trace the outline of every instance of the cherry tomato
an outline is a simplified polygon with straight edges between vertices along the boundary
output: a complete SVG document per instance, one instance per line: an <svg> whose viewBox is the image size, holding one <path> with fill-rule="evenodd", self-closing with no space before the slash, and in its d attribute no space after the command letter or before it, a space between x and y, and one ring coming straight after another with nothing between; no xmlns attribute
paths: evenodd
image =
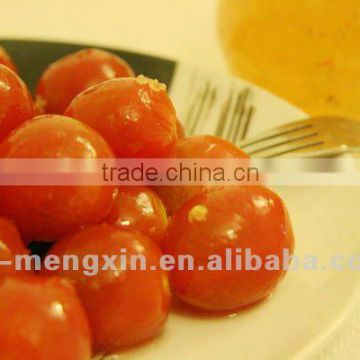
<svg viewBox="0 0 360 360"><path fill-rule="evenodd" d="M287 211L281 199L271 191L263 187L257 186L229 186L216 191L196 196L185 203L175 214L163 242L164 252L177 258L181 255L189 255L193 257L195 270L180 270L176 267L170 276L171 284L175 293L180 299L189 304L206 310L223 311L229 311L252 304L268 296L285 273L282 261L286 261L285 250L292 254L294 243L293 234ZM252 263L253 268L247 267L245 257L248 250L261 258L262 266ZM271 270L265 266L265 260L268 255L277 256L280 262L280 266ZM241 265L236 268L237 255L241 257ZM231 258L232 264L227 262L227 258ZM198 266L203 266L204 270L199 270ZM209 259L214 261L209 266Z"/></svg>
<svg viewBox="0 0 360 360"><path fill-rule="evenodd" d="M198 135L178 141L176 147L176 157L179 158L201 159L230 158L248 158L248 155L231 143L218 137L206 135ZM200 185L188 186L174 185L176 186L159 186L154 189L163 201L170 215L174 213L185 201L200 193L216 189L216 186L204 186Z"/></svg>
<svg viewBox="0 0 360 360"><path fill-rule="evenodd" d="M16 227L14 222L4 217L0 217L0 261L9 261L12 263L8 265L4 264L0 266L0 276L15 273L14 258L15 255L28 255L29 253L28 249L25 246Z"/></svg>
<svg viewBox="0 0 360 360"><path fill-rule="evenodd" d="M161 252L153 241L141 234L125 231L113 225L103 224L88 228L56 243L49 253L61 257L68 254L77 256L79 260L79 270L59 271L59 274L68 278L74 283L87 313L94 337L96 350L113 352L125 347L137 344L157 335L163 327L169 311L169 293L166 273L159 270L141 270L138 266L137 270L122 268L122 262L119 255L125 256L127 267L132 256L142 256L146 261L147 266L158 265ZM84 270L89 269L84 264L84 260L89 253L98 257L98 271L85 274ZM104 256L118 256L113 260L114 268L102 268L105 264Z"/></svg>
<svg viewBox="0 0 360 360"><path fill-rule="evenodd" d="M108 218L107 222L115 224L125 230L137 231L149 237L159 244L164 236L168 223L168 219L164 205L158 195L148 188L135 186L128 187L120 187L116 196L115 202Z"/></svg>
<svg viewBox="0 0 360 360"><path fill-rule="evenodd" d="M185 138L186 136L185 130L181 122L177 119L176 123L177 131L177 136L178 140L181 140Z"/></svg>
<svg viewBox="0 0 360 360"><path fill-rule="evenodd" d="M106 218L114 201L113 196L115 188L106 186L8 186L0 187L0 213L6 215L14 220L18 226L25 240L53 241L67 234L89 225L101 222ZM44 115L25 123L4 140L0 146L0 158L106 158L113 157L113 153L105 141L96 131L76 120L58 115Z"/></svg>
<svg viewBox="0 0 360 360"><path fill-rule="evenodd" d="M4 65L8 67L15 72L17 72L17 68L15 64L12 60L11 58L4 48L0 46L0 64Z"/></svg>
<svg viewBox="0 0 360 360"><path fill-rule="evenodd" d="M48 360L91 360L91 341L89 325L82 307L72 286L65 279L55 278L49 278L27 274L22 276L8 277L0 280L0 316L2 320L0 324L0 360L21 360L25 359Z"/></svg>
<svg viewBox="0 0 360 360"><path fill-rule="evenodd" d="M113 54L103 50L95 49L84 49L66 56L53 63L45 70L40 79L36 91L38 103L41 103L46 113L55 113L62 114L73 99L84 90L94 85L106 80L119 77L127 77L134 76L134 73L130 66L121 58Z"/></svg>
<svg viewBox="0 0 360 360"><path fill-rule="evenodd" d="M33 116L33 103L30 94L22 80L18 76L18 75L9 68L3 65L0 65L0 117L1 121L0 134L0 141L11 132L15 128Z"/></svg>
<svg viewBox="0 0 360 360"><path fill-rule="evenodd" d="M117 157L126 158L154 158L167 157L173 153L176 140L176 117L174 108L166 92L165 85L161 84L156 81L141 76L136 78L126 78L109 80L93 87L83 92L74 99L66 111L66 115L73 117L95 128L109 143Z"/></svg>

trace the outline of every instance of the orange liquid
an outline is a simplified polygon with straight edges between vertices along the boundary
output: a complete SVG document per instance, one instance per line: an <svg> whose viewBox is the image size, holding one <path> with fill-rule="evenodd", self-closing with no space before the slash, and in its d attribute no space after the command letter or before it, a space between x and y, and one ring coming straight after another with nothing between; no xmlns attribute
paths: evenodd
<svg viewBox="0 0 360 360"><path fill-rule="evenodd" d="M341 115L360 119L360 0L221 0L219 8L219 26L221 41L227 61L234 73L263 87L283 97L312 115Z"/></svg>

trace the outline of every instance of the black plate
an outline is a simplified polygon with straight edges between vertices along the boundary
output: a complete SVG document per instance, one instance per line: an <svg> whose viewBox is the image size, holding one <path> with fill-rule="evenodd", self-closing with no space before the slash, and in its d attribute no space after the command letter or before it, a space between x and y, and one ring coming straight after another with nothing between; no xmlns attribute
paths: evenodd
<svg viewBox="0 0 360 360"><path fill-rule="evenodd" d="M0 40L0 46L3 46L9 53L18 67L20 76L27 84L32 93L41 74L50 63L65 55L87 47L94 47L87 45L51 42L18 40ZM122 50L100 47L95 47L106 50L116 54L122 57L130 64L137 74L142 74L159 80L170 87L172 78L177 64L173 61L169 60Z"/></svg>

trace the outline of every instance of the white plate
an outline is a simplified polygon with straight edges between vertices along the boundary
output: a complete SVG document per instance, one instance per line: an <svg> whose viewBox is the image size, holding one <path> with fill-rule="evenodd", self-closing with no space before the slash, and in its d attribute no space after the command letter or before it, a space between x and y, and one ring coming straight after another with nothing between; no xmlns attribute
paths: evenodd
<svg viewBox="0 0 360 360"><path fill-rule="evenodd" d="M315 358L322 347L326 345L359 298L360 286L359 271L314 271L300 270L288 274L271 298L232 317L192 317L173 312L166 325L162 336L144 346L112 356L107 359L140 360L206 360L230 359L235 360L279 360ZM230 93L250 86L249 106L254 106L255 110L249 129L249 134L306 116L304 113L277 97L246 82L217 73L204 72L189 66L144 55L114 50L125 57L138 72L157 77L170 84L169 90L181 120L186 120L191 104L207 83L219 90L212 108L197 129L197 133L213 133ZM360 230L358 223L360 211L359 188L343 187L299 188L289 187L276 189L286 202L293 222L296 238L296 255L314 254L324 263L331 255L338 254L347 257L359 253ZM66 53L74 51L85 46L29 41L0 41L10 51L28 85L33 88L40 73L47 64Z"/></svg>
<svg viewBox="0 0 360 360"><path fill-rule="evenodd" d="M196 317L174 312L172 313L161 337L143 346L106 359L141 360L158 360L162 359L181 360L185 359L208 360L231 359L262 360L301 359L314 357L331 337L359 297L359 272L350 270L344 271L329 270L315 271L301 269L288 273L271 298L253 307L246 309L231 317ZM336 254L348 257L359 252L359 234L358 219L360 212L359 189L347 187L302 187L290 187L276 189L286 202L293 222L296 238L296 255L300 257L310 254L317 256L321 264L327 264L330 257ZM212 133L221 108L231 90L251 86L251 102L256 108L250 130L253 133L289 121L305 117L304 113L280 99L246 82L219 74L202 73L190 67L178 64L176 73L170 91L181 119L185 118L191 102L191 88L201 88L208 79L220 89L216 104L199 132Z"/></svg>

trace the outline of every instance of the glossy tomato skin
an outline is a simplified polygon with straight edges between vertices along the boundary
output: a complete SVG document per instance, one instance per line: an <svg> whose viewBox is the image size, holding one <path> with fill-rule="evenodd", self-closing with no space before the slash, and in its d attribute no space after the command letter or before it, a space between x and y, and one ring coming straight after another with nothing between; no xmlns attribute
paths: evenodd
<svg viewBox="0 0 360 360"><path fill-rule="evenodd" d="M14 222L7 218L0 216L0 261L9 261L13 262L9 266L5 265L0 265L0 278L4 275L15 274L16 272L14 264L15 255L29 255L29 250L25 246L23 242L16 226Z"/></svg>
<svg viewBox="0 0 360 360"><path fill-rule="evenodd" d="M25 241L35 240L40 241L55 241L66 234L73 232L83 227L101 222L105 219L113 203L114 188L110 186L87 186L75 185L67 186L6 186L0 187L0 213L12 218L16 223ZM0 146L0 158L110 158L114 155L105 140L94 130L76 120L58 115L44 115L33 119L21 126L2 142Z"/></svg>
<svg viewBox="0 0 360 360"><path fill-rule="evenodd" d="M91 338L89 325L82 307L73 287L65 279L55 278L48 278L36 275L24 275L13 277L7 277L0 280L0 316L2 320L0 324L0 360L21 360L25 359L38 360L91 360Z"/></svg>
<svg viewBox="0 0 360 360"><path fill-rule="evenodd" d="M161 330L166 320L169 309L169 295L167 279L167 274L160 270L139 270L121 269L121 262L119 254L125 254L129 260L131 255L141 255L145 257L148 266L153 265L157 266L161 255L160 251L153 241L141 234L125 231L113 225L103 224L88 228L56 243L49 253L61 256L65 254L75 254L81 259L90 254L99 256L99 271L92 276L88 276L82 271L86 268L80 266L79 271L60 271L59 274L68 278L74 283L87 313L94 337L95 347L98 351L114 352L120 349L140 343L157 335ZM102 269L104 262L102 255L117 255L115 263L116 269Z"/></svg>
<svg viewBox="0 0 360 360"><path fill-rule="evenodd" d="M0 65L0 117L1 121L0 134L0 141L10 133L15 128L33 116L34 106L29 92L26 86L16 73L9 68L3 65Z"/></svg>
<svg viewBox="0 0 360 360"><path fill-rule="evenodd" d="M4 65L8 67L15 72L17 72L17 68L15 64L12 60L10 56L3 47L0 46L0 64Z"/></svg>
<svg viewBox="0 0 360 360"><path fill-rule="evenodd" d="M264 262L266 255L277 255L282 264L284 249L288 249L290 255L293 251L294 243L293 234L287 211L281 199L275 194L266 188L258 186L250 186L236 187L230 186L213 192L197 196L186 202L174 215L162 245L164 252L175 257L179 255L190 255L194 257L195 271L186 270L182 271L176 269L170 273L171 285L176 295L186 303L199 308L212 311L231 311L254 303L268 296L286 272L281 264L281 269L269 270L263 266L252 271L245 267L245 251L250 248L251 254L259 255ZM207 267L209 256L215 256L221 259L222 267L218 267L218 271L212 271ZM236 269L236 249L241 249L243 267ZM228 248L233 252L229 255L234 263L226 271L226 252ZM204 266L204 271L199 270L197 266Z"/></svg>
<svg viewBox="0 0 360 360"><path fill-rule="evenodd" d="M51 64L44 72L41 77L37 86L36 92L38 102L41 103L46 113L53 113L62 114L70 103L78 94L92 86L109 79L120 77L130 77L135 75L130 66L121 58L109 52L98 49L88 48L90 49L84 49L68 55Z"/></svg>
<svg viewBox="0 0 360 360"><path fill-rule="evenodd" d="M235 158L249 158L247 154L231 143L218 137L207 135L197 135L179 140L176 145L175 153L177 158L192 159L215 159L224 158L228 159ZM196 195L202 193L216 189L218 186L207 186L199 185L189 186L176 185L172 186L159 186L154 189L163 201L168 212L171 215L187 200Z"/></svg>
<svg viewBox="0 0 360 360"><path fill-rule="evenodd" d="M107 219L107 223L115 224L124 230L127 230L139 232L147 236L153 240L159 245L162 240L168 224L168 219L166 210L161 200L156 193L147 187L139 186L129 186L127 187L119 187L117 193L114 204Z"/></svg>
<svg viewBox="0 0 360 360"><path fill-rule="evenodd" d="M65 114L80 120L96 129L109 143L118 158L160 158L167 157L173 154L176 140L176 119L175 110L166 92L165 85L153 80L140 76L136 78L125 78L109 80L93 87L80 94L72 101Z"/></svg>

